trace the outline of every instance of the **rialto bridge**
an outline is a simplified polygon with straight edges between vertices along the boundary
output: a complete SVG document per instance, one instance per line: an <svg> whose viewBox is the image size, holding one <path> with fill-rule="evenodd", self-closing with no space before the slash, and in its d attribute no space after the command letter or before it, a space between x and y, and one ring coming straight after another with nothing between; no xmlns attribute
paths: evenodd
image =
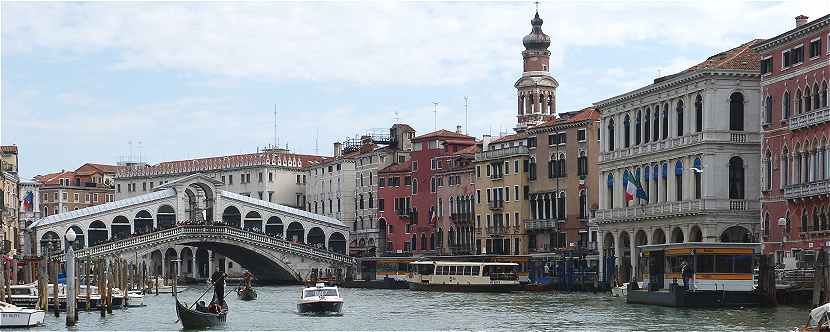
<svg viewBox="0 0 830 332"><path fill-rule="evenodd" d="M207 278L215 268L240 272L240 267L251 271L259 280L276 282L295 281L306 276L312 269L333 270L351 267L354 263L353 259L345 255L349 232L347 226L335 219L221 190L222 182L200 174L194 174L159 186L148 194L46 217L32 223L29 229L38 256L62 252L66 244L61 238L71 228L78 236L73 245L79 257L116 256L146 264L148 274L166 277L177 271L179 275L198 279Z"/></svg>

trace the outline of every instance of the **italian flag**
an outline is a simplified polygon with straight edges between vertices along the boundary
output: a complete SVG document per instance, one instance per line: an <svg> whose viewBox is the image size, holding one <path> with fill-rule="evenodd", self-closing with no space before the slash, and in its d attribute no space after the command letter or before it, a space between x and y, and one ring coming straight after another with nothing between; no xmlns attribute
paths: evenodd
<svg viewBox="0 0 830 332"><path fill-rule="evenodd" d="M625 179L627 183L625 190L625 198L626 202L633 200L638 197L641 197L643 192L637 179L633 177L630 172L625 172Z"/></svg>

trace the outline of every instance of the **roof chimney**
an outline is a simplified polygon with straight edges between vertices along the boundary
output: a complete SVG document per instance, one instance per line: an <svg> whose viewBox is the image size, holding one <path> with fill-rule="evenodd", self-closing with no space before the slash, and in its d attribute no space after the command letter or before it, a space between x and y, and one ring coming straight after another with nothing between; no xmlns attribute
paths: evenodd
<svg viewBox="0 0 830 332"><path fill-rule="evenodd" d="M482 151L487 151L487 150L492 139L491 135L487 134L484 134L482 138Z"/></svg>
<svg viewBox="0 0 830 332"><path fill-rule="evenodd" d="M796 24L796 28L800 27L808 22L808 17L804 15L800 15L796 17L795 16Z"/></svg>
<svg viewBox="0 0 830 332"><path fill-rule="evenodd" d="M334 142L333 145L334 153L334 157L336 158L341 156L342 152L342 146L340 142Z"/></svg>
<svg viewBox="0 0 830 332"><path fill-rule="evenodd" d="M461 125L457 125L456 129L456 133L461 134L462 134L462 127Z"/></svg>

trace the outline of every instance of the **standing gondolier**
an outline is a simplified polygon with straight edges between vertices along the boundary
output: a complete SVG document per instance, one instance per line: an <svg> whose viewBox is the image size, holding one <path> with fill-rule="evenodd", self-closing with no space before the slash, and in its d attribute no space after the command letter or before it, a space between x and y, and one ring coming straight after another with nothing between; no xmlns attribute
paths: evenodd
<svg viewBox="0 0 830 332"><path fill-rule="evenodd" d="M211 276L211 282L214 288L214 297L211 306L218 307L215 309L211 312L220 312L225 305L224 294L225 296L225 282L226 274L222 271L217 269Z"/></svg>

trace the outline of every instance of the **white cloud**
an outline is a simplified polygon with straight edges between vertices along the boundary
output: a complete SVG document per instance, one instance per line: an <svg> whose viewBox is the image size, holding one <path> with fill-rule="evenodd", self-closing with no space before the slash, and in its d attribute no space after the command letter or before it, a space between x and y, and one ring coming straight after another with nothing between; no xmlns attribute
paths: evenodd
<svg viewBox="0 0 830 332"><path fill-rule="evenodd" d="M529 31L531 3L426 3L422 2L278 3L11 3L3 2L2 19L4 54L26 53L38 48L58 49L74 55L117 49L119 56L114 69L150 69L187 71L238 79L255 78L274 80L344 81L362 84L443 85L475 81L496 76L515 76L520 38ZM772 36L791 26L792 17L801 12L818 16L830 10L828 2L810 1L779 3L761 3L737 1L698 1L694 2L572 2L543 4L544 31L552 36L553 69L563 66L570 48L585 46L620 46L633 41L655 40L673 44L723 48L733 46L753 36Z"/></svg>

